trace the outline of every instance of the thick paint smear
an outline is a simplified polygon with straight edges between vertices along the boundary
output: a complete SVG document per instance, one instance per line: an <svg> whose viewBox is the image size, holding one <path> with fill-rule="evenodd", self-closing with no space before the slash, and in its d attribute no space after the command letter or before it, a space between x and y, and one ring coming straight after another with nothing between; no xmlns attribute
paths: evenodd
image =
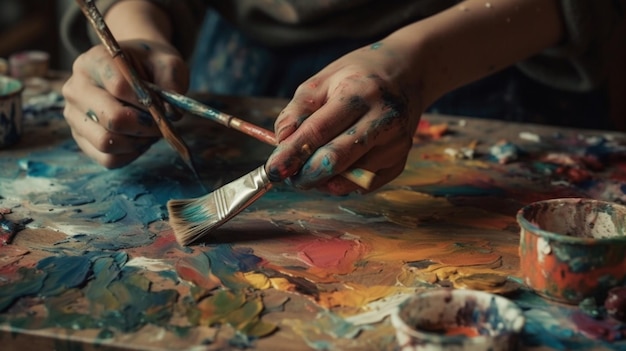
<svg viewBox="0 0 626 351"><path fill-rule="evenodd" d="M580 311L579 307L552 304L527 291L519 282L519 232L514 217L515 211L529 202L556 197L585 196L626 203L625 148L622 139L584 137L577 132L564 136L542 135L541 143L507 139L519 148L518 159L503 165L490 157L489 149L497 140L479 140L472 159L451 158L444 150L452 144L464 145L491 134L482 126L434 123L417 137L405 171L397 180L371 195L336 198L280 185L196 247L180 248L167 222L165 204L170 198L196 197L204 193L168 145L159 142L132 165L116 171L103 170L79 151L60 115L44 128L32 121L26 125L32 144L0 158L0 208L12 210L3 217L15 224L32 217L26 229L17 233L15 243L0 248L0 322L11 327L29 329L61 327L77 335L95 329L101 341L123 340L131 335L147 345L182 345L225 342L228 347L268 346L266 336L285 332L294 344L321 350L333 347L391 349L395 347L394 331L385 318L404 298L422 290L442 286L477 289L506 294L523 308L527 320L522 339L524 346L579 350L601 347L618 350L624 344L587 331L585 319L573 318ZM209 123L199 128L192 124L180 126L185 138L198 152L201 180L210 191L252 170L273 151ZM271 126L271 117L279 108L270 113L254 112ZM237 102L230 107L250 110ZM56 233L39 236L41 229ZM505 133L508 125L495 131Z"/></svg>

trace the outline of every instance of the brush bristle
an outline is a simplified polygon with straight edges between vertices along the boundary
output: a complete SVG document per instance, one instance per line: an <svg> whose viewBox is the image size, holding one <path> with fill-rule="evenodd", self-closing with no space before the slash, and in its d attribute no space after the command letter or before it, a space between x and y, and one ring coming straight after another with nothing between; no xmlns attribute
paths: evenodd
<svg viewBox="0 0 626 351"><path fill-rule="evenodd" d="M170 200L167 205L170 218L170 224L174 230L177 241L184 246L189 244L208 234L212 230L226 222L242 211L271 188L272 184L267 175L263 165L251 172L215 190L214 192L195 199Z"/></svg>
<svg viewBox="0 0 626 351"><path fill-rule="evenodd" d="M176 239L180 245L185 246L199 239L206 234L217 225L219 224L220 220L216 210L216 205L213 192L209 194L195 199L180 199L168 201L167 206L169 214L169 222L175 234Z"/></svg>

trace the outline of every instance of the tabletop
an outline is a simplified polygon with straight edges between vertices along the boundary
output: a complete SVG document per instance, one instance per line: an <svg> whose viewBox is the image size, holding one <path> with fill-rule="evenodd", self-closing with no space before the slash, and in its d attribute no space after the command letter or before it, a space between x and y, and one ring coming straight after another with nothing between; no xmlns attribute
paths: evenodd
<svg viewBox="0 0 626 351"><path fill-rule="evenodd" d="M522 206L538 200L562 197L588 197L623 203L626 199L626 134L427 114L423 118L404 172L390 184L369 194L338 197L278 185L239 215L195 245L180 247L167 220L167 200L199 197L260 166L272 151L271 147L207 120L187 116L176 125L198 161L200 181L193 177L177 154L161 140L140 158L124 168L109 171L91 161L77 147L58 107L27 113L21 143L0 152L0 341L2 349L165 350L271 349L278 350L393 350L398 348L389 314L408 296L438 286L473 289L502 294L522 307L526 320L520 350L626 350L626 327L610 319L594 318L587 309L548 301L525 288L519 274L519 229L514 216ZM204 95L202 100L214 107L272 129L273 119L285 104L285 100Z"/></svg>

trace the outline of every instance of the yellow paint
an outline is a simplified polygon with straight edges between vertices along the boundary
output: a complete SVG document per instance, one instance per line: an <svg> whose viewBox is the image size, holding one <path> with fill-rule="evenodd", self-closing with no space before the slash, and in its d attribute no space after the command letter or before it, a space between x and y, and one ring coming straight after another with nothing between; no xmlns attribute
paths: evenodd
<svg viewBox="0 0 626 351"><path fill-rule="evenodd" d="M344 289L321 293L318 302L322 307L330 308L332 307L355 308L361 308L369 303L401 291L406 290L402 287L377 285L371 286L367 286L356 284L346 284Z"/></svg>
<svg viewBox="0 0 626 351"><path fill-rule="evenodd" d="M251 272L247 272L249 273L244 273L244 276L247 281L256 289L260 290L264 290L268 289L272 287L272 284L267 276L261 273Z"/></svg>
<svg viewBox="0 0 626 351"><path fill-rule="evenodd" d="M270 279L271 285L272 287L277 290L286 291L293 291L295 287L294 286L294 285L284 278L272 278Z"/></svg>

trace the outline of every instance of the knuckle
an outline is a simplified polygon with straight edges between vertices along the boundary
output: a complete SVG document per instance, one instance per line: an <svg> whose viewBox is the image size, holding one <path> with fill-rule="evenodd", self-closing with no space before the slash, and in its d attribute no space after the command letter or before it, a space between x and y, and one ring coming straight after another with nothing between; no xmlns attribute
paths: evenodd
<svg viewBox="0 0 626 351"><path fill-rule="evenodd" d="M110 94L118 98L122 98L129 93L129 87L127 82L121 74L115 74L108 78L106 83L106 87Z"/></svg>
<svg viewBox="0 0 626 351"><path fill-rule="evenodd" d="M125 108L123 109L113 111L108 114L107 123L107 129L111 132L117 133L125 131L127 125L126 120L132 117L134 111L129 109Z"/></svg>
<svg viewBox="0 0 626 351"><path fill-rule="evenodd" d="M122 160L119 158L112 155L106 155L106 156L102 158L99 162L101 165L108 169L115 169L120 168L128 164L130 162Z"/></svg>
<svg viewBox="0 0 626 351"><path fill-rule="evenodd" d="M114 144L113 139L114 141L114 135L111 133L106 132L108 133L104 133L93 141L93 146L99 151L103 153L108 154L112 152Z"/></svg>

